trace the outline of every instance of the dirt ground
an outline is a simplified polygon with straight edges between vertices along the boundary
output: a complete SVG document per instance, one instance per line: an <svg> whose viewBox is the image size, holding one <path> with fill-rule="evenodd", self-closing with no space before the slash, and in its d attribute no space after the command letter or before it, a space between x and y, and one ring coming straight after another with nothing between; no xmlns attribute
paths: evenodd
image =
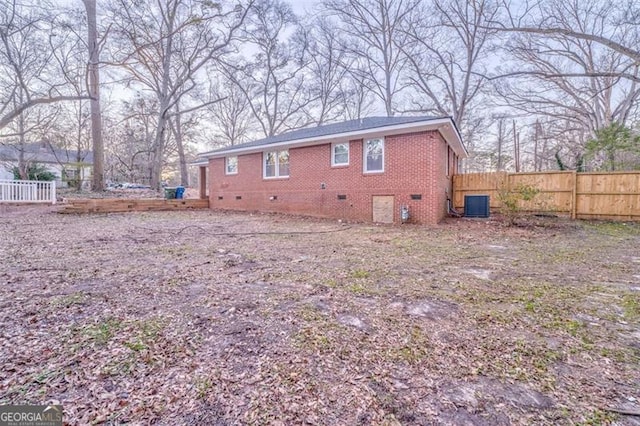
<svg viewBox="0 0 640 426"><path fill-rule="evenodd" d="M65 420L71 424L106 424L219 425L246 424L377 425L640 424L640 224L573 222L550 218L532 220L527 227L506 227L502 221L450 220L438 226L379 226L286 216L203 211L73 216L36 208L6 208L0 212L0 328L0 404L57 402L64 405Z"/></svg>

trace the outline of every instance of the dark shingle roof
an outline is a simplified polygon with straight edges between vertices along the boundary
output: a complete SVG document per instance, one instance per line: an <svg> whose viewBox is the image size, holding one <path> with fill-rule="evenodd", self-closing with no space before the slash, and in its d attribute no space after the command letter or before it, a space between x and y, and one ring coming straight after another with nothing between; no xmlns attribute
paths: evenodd
<svg viewBox="0 0 640 426"><path fill-rule="evenodd" d="M211 151L213 153L236 149L264 146L276 143L311 138L317 138L330 135L389 126L408 123L441 119L443 117L422 116L404 117L371 117L330 124L290 131L282 134L261 139L229 147L229 146Z"/></svg>
<svg viewBox="0 0 640 426"><path fill-rule="evenodd" d="M75 150L66 150L55 147L45 142L38 142L34 143L25 144L21 147L17 145L0 145L0 161L18 161L21 149L23 151L25 159L29 161L43 163L50 163L69 164L76 163L78 154ZM93 164L93 153L90 151L80 151L80 162L87 164Z"/></svg>

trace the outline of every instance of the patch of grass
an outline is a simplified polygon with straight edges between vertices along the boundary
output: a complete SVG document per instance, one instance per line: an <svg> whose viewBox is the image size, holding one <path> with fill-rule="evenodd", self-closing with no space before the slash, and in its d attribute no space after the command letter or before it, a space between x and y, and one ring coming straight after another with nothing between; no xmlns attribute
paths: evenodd
<svg viewBox="0 0 640 426"><path fill-rule="evenodd" d="M634 293L633 294L629 293L622 296L622 305L624 312L624 318L628 320L634 321L640 319L640 294Z"/></svg>
<svg viewBox="0 0 640 426"><path fill-rule="evenodd" d="M134 372L136 363L135 357L130 355L123 358L113 358L101 369L101 373L106 376L124 376L129 375Z"/></svg>
<svg viewBox="0 0 640 426"><path fill-rule="evenodd" d="M75 305L81 305L85 304L87 297L86 293L80 292L76 292L71 294L52 299L50 303L55 307L61 307L68 308Z"/></svg>
<svg viewBox="0 0 640 426"><path fill-rule="evenodd" d="M159 339L163 328L162 320L155 318L139 321L134 322L135 331L135 335L133 336L127 341L123 343L125 346L134 352L140 352L149 349L152 344Z"/></svg>
<svg viewBox="0 0 640 426"><path fill-rule="evenodd" d="M47 368L29 375L27 380L22 384L7 389L6 388L2 398L0 398L0 405L6 405L16 401L10 397L20 396L20 400L24 400L25 395L36 393L41 398L49 392L49 383L59 377L63 376L65 373L61 370L52 370Z"/></svg>
<svg viewBox="0 0 640 426"><path fill-rule="evenodd" d="M64 374L60 371L45 369L38 373L33 377L33 381L38 384L42 385L45 384L53 378Z"/></svg>
<svg viewBox="0 0 640 426"><path fill-rule="evenodd" d="M105 344L114 337L115 333L119 331L122 327L122 323L120 320L113 318L108 318L103 321L85 328L83 332L86 337L98 344L104 345Z"/></svg>
<svg viewBox="0 0 640 426"><path fill-rule="evenodd" d="M501 325L512 324L514 320L513 316L503 310L495 309L488 310L487 308L476 314L474 318L478 324L496 324Z"/></svg>
<svg viewBox="0 0 640 426"><path fill-rule="evenodd" d="M149 348L148 347L147 345L139 341L135 341L133 342L125 342L124 345L128 348L135 352L138 352Z"/></svg>
<svg viewBox="0 0 640 426"><path fill-rule="evenodd" d="M146 340L155 340L158 338L164 327L161 319L157 318L153 318L142 321L138 321L137 324L139 330L139 334Z"/></svg>
<svg viewBox="0 0 640 426"><path fill-rule="evenodd" d="M119 351L117 355L111 358L107 364L102 367L102 374L109 376L124 376L133 374L143 365L152 365L156 363L157 359L154 355L154 348L158 341L162 339L163 324L161 319L157 318L114 324L108 321L101 323L98 328L101 338L107 341L112 340L117 344L129 349L129 352L123 352ZM109 338L106 337L110 333Z"/></svg>
<svg viewBox="0 0 640 426"><path fill-rule="evenodd" d="M364 295L362 294L370 295L379 294L379 290L372 287L375 285L375 281L372 277L372 272L365 270L361 269L357 269L349 272L349 277L352 280L346 285L345 289L350 292L357 295Z"/></svg>
<svg viewBox="0 0 640 426"><path fill-rule="evenodd" d="M595 231L600 234L615 237L623 237L640 235L640 226L635 223L600 221L585 222L586 227Z"/></svg>
<svg viewBox="0 0 640 426"><path fill-rule="evenodd" d="M611 359L619 363L631 363L638 364L640 361L640 351L634 352L634 348L616 348L600 347L600 355L606 358Z"/></svg>
<svg viewBox="0 0 640 426"><path fill-rule="evenodd" d="M547 261L554 263L558 263L562 264L583 262L586 258L586 253L583 249L579 249L574 247L568 248L562 248L554 250L546 254Z"/></svg>
<svg viewBox="0 0 640 426"><path fill-rule="evenodd" d="M367 291L367 289L362 283L356 282L347 286L347 290L352 293L357 294L365 294Z"/></svg>
<svg viewBox="0 0 640 426"><path fill-rule="evenodd" d="M585 328L584 324L580 321L573 319L568 319L560 316L556 316L545 323L548 328L564 331L571 335L571 336L576 337L580 331Z"/></svg>
<svg viewBox="0 0 640 426"><path fill-rule="evenodd" d="M351 277L357 279L365 279L370 277L370 272L365 270L358 269L351 271Z"/></svg>
<svg viewBox="0 0 640 426"><path fill-rule="evenodd" d="M613 413L598 409L596 409L588 415L588 417L584 421L576 424L586 426L594 426L609 425L613 423L617 419L617 415Z"/></svg>
<svg viewBox="0 0 640 426"><path fill-rule="evenodd" d="M497 377L503 380L517 380L523 382L535 382L546 390L553 390L556 385L556 376L550 367L564 356L561 350L550 348L545 342L538 339L509 339L496 335L488 334L476 343L475 349L477 353L476 359L483 361L475 366L475 374L480 374Z"/></svg>
<svg viewBox="0 0 640 426"><path fill-rule="evenodd" d="M329 352L333 345L328 335L323 330L318 327L305 327L297 333L294 339L297 345L302 348L307 347L319 352Z"/></svg>
<svg viewBox="0 0 640 426"><path fill-rule="evenodd" d="M322 321L325 319L319 309L312 305L308 304L302 307L299 312L301 317L308 322L313 322Z"/></svg>
<svg viewBox="0 0 640 426"><path fill-rule="evenodd" d="M525 302L525 311L533 313L534 311L535 313L536 304L535 300L529 300Z"/></svg>
<svg viewBox="0 0 640 426"><path fill-rule="evenodd" d="M326 280L325 283L326 286L332 288L336 288L338 287L338 283L336 279L331 278Z"/></svg>
<svg viewBox="0 0 640 426"><path fill-rule="evenodd" d="M428 357L430 344L429 338L424 333L421 327L413 326L409 332L402 345L397 346L399 347L389 349L388 354L392 359L401 360L409 364L416 364L422 361Z"/></svg>
<svg viewBox="0 0 640 426"><path fill-rule="evenodd" d="M196 390L197 398L200 399L204 399L213 386L213 383L210 377L196 376L194 385Z"/></svg>
<svg viewBox="0 0 640 426"><path fill-rule="evenodd" d="M539 346L532 345L522 341L518 341L514 351L514 359L516 362L512 371L516 378L525 381L529 381L534 378L545 383L545 388L553 388L555 381L554 375L549 373L549 366L561 358L561 354L558 351Z"/></svg>

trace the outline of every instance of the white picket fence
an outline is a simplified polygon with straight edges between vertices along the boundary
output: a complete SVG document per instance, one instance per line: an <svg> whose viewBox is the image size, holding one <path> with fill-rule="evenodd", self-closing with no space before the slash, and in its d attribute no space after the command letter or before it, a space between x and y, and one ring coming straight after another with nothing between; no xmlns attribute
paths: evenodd
<svg viewBox="0 0 640 426"><path fill-rule="evenodd" d="M56 185L54 181L37 181L15 180L0 180L0 203L47 203L56 204Z"/></svg>

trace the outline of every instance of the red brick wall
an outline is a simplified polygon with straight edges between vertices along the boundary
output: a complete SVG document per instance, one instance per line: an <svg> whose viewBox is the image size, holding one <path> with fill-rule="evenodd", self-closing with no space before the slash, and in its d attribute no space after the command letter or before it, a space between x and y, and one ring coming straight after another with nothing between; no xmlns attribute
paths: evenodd
<svg viewBox="0 0 640 426"><path fill-rule="evenodd" d="M263 179L262 153L238 155L238 173L234 175L225 175L225 158L212 159L209 164L210 206L214 208L298 213L349 220L372 221L372 195L395 195L394 222L400 223L399 211L401 205L409 205L412 223L436 224L446 213L446 199L451 190L451 178L446 176L446 167L448 147L437 131L385 137L384 173L363 173L362 140L350 140L349 166L331 167L331 144L289 149L290 161L290 177L281 179ZM451 175L454 171L454 154L449 155ZM422 200L411 200L411 194L421 194ZM337 195L347 195L347 200L338 200ZM326 189L320 189L323 182ZM277 199L271 200L274 195Z"/></svg>

